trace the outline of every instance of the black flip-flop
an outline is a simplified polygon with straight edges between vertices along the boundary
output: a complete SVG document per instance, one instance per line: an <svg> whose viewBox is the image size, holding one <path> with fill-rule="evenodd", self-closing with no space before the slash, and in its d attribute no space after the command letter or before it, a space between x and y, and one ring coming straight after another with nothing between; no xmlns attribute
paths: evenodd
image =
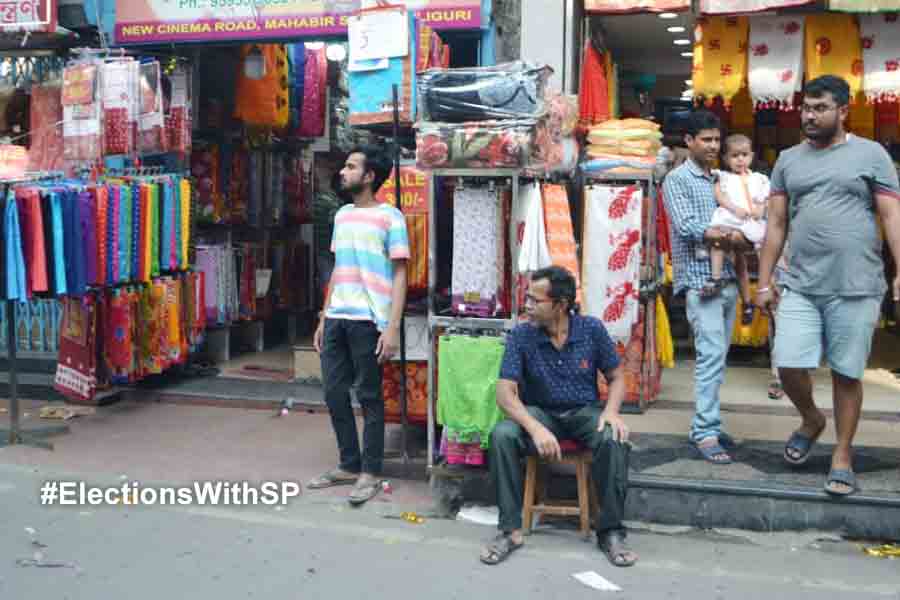
<svg viewBox="0 0 900 600"><path fill-rule="evenodd" d="M513 543L510 534L506 533L499 533L486 548L489 553L487 557L483 556L478 557L484 564L491 565L495 565L504 561L516 550L524 546L524 542L517 544Z"/></svg>
<svg viewBox="0 0 900 600"><path fill-rule="evenodd" d="M848 496L858 491L857 479L855 473L849 469L831 469L826 480L824 488L825 492L834 496ZM843 484L851 488L849 492L837 491L829 487L833 483Z"/></svg>
<svg viewBox="0 0 900 600"><path fill-rule="evenodd" d="M637 562L637 558L627 559L624 557L629 553L634 554L626 545L624 534L620 531L611 531L600 538L599 545L611 564L618 567L628 567L632 566Z"/></svg>

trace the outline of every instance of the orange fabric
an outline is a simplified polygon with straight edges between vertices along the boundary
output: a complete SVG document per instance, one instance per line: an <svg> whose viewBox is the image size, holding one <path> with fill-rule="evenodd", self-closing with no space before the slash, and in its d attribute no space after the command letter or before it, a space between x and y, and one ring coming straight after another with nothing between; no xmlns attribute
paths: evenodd
<svg viewBox="0 0 900 600"><path fill-rule="evenodd" d="M580 117L583 123L590 125L608 120L610 116L610 105L609 88L603 56L597 50L589 39L585 44L580 87Z"/></svg>
<svg viewBox="0 0 900 600"><path fill-rule="evenodd" d="M851 102L848 117L848 127L851 132L861 137L871 139L875 139L875 122L876 118L874 105L867 102L864 94L861 91L856 98L855 102Z"/></svg>
<svg viewBox="0 0 900 600"><path fill-rule="evenodd" d="M407 415L409 423L423 424L427 422L427 388L428 364L424 361L410 361L406 363ZM401 419L401 368L399 362L389 361L384 364L382 388L385 408L385 421L389 423L400 423Z"/></svg>
<svg viewBox="0 0 900 600"><path fill-rule="evenodd" d="M542 192L547 243L552 262L569 270L576 277L577 292L576 301L581 305L582 295L576 245L568 197L566 189L560 185L544 184L542 188Z"/></svg>
<svg viewBox="0 0 900 600"><path fill-rule="evenodd" d="M234 116L247 124L277 128L282 128L287 125L289 116L288 67L287 55L284 46L279 44L247 44L241 47L241 59L239 63L239 74L237 84L236 103ZM245 76L243 71L244 61L253 49L258 49L262 54L265 65L265 73L261 79L252 79Z"/></svg>

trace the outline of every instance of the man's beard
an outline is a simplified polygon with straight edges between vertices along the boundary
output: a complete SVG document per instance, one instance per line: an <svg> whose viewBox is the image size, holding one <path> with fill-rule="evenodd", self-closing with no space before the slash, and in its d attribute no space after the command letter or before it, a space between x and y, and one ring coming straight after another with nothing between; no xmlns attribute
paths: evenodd
<svg viewBox="0 0 900 600"><path fill-rule="evenodd" d="M359 194L365 189L365 185L361 182L357 182L357 183L349 185L342 183L341 188L343 192L349 196L353 196Z"/></svg>
<svg viewBox="0 0 900 600"><path fill-rule="evenodd" d="M826 142L832 140L835 136L838 130L837 124L834 124L829 127L817 127L814 133L811 134L807 132L806 127L803 127L803 132L810 140L818 142Z"/></svg>

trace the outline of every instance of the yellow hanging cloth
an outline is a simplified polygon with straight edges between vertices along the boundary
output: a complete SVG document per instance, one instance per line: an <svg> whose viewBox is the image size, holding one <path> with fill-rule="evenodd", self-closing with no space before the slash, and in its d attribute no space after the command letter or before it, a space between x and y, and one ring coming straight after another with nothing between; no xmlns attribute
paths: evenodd
<svg viewBox="0 0 900 600"><path fill-rule="evenodd" d="M605 67L607 76L608 98L611 119L617 119L620 115L618 89L618 70L612 59L611 52L607 50L604 54Z"/></svg>
<svg viewBox="0 0 900 600"><path fill-rule="evenodd" d="M659 363L662 368L674 368L675 364L674 357L674 343L671 332L670 325L665 305L661 296L657 295L656 300L656 326L657 356Z"/></svg>
<svg viewBox="0 0 900 600"><path fill-rule="evenodd" d="M859 28L855 16L847 14L823 14L806 14L805 25L805 47L806 77L808 81L823 75L836 75L846 80L850 87L850 96L852 101L862 89L863 62Z"/></svg>
<svg viewBox="0 0 900 600"><path fill-rule="evenodd" d="M750 325L742 325L740 316L743 308L742 302L739 296L736 309L737 316L733 330L731 342L732 345L760 348L767 344L769 327L768 320L768 316L763 312L759 310L754 311L754 318ZM757 285L756 283L751 283L751 297L755 297Z"/></svg>
<svg viewBox="0 0 900 600"><path fill-rule="evenodd" d="M182 224L180 268L184 270L189 269L189 243L191 235L190 227L191 223L191 186L188 180L182 179L180 183L181 216Z"/></svg>
<svg viewBox="0 0 900 600"><path fill-rule="evenodd" d="M870 139L875 139L875 105L866 101L865 94L861 91L855 100L850 106L848 118L848 126L850 131L856 135Z"/></svg>
<svg viewBox="0 0 900 600"><path fill-rule="evenodd" d="M708 104L716 97L721 97L726 107L730 106L734 98L747 82L747 47L749 31L749 21L747 17L708 16L699 18L695 30L695 40L693 52L693 85L694 95L705 98Z"/></svg>

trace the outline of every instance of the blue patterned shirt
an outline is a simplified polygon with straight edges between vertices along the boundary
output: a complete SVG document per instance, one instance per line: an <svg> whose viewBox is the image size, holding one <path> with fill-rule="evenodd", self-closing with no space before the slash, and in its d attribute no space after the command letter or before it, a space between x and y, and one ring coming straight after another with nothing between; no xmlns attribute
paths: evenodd
<svg viewBox="0 0 900 600"><path fill-rule="evenodd" d="M672 259L676 294L688 289L699 290L712 275L710 260L708 254L698 257L696 252L705 250L703 236L712 219L713 213L717 207L714 192L715 177L707 173L690 158L664 178L663 197L671 224ZM730 281L736 277L730 261L726 259L723 269L722 278Z"/></svg>
<svg viewBox="0 0 900 600"><path fill-rule="evenodd" d="M524 323L517 326L507 335L506 346L499 378L518 383L520 399L527 405L532 405L556 412L598 403L597 371L609 375L619 364L619 359L615 346L602 322L596 318L578 315L571 315L568 340L559 351L552 343L546 331L530 323Z"/></svg>

